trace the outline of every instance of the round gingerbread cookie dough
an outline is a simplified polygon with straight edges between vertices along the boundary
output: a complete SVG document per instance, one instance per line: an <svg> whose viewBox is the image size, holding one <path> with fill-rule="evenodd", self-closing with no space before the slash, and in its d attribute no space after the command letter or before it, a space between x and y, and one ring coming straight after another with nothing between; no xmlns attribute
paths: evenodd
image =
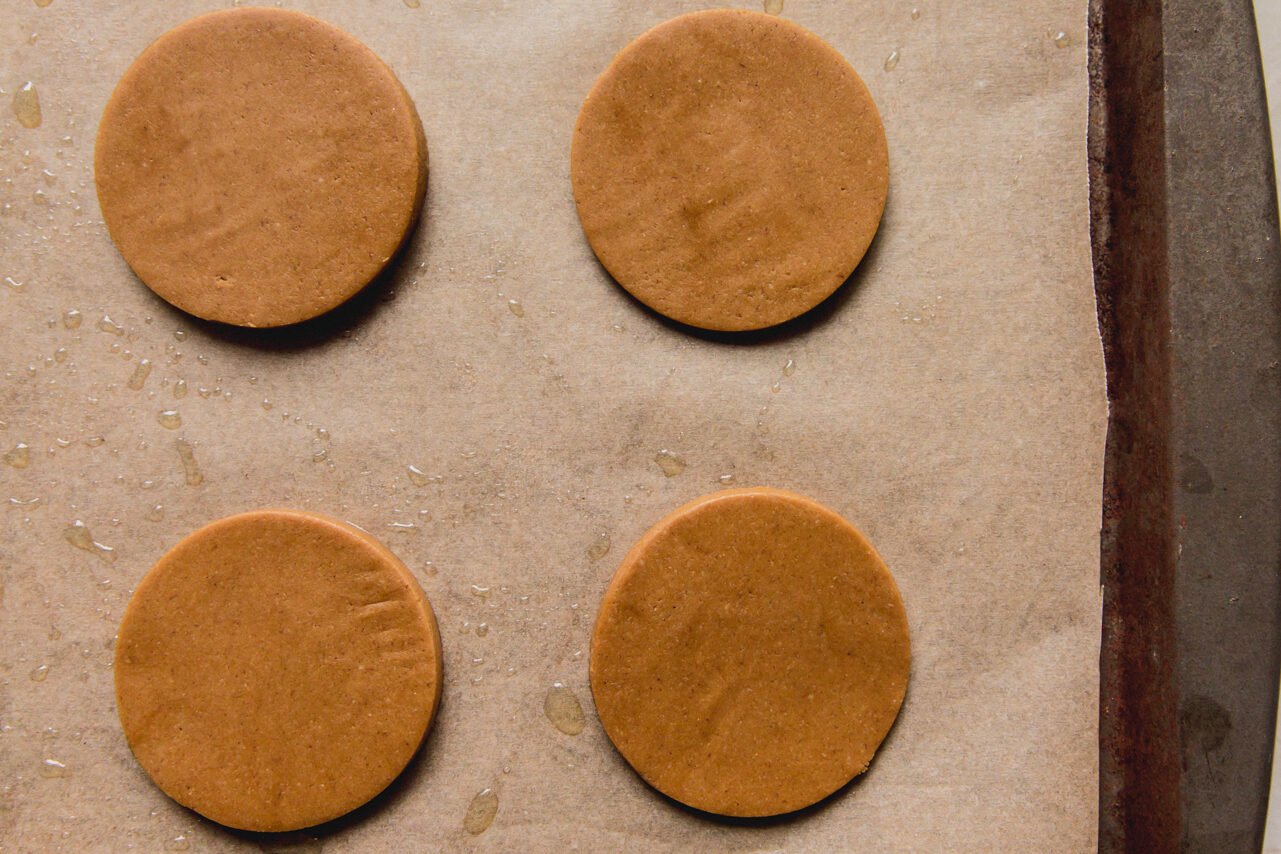
<svg viewBox="0 0 1281 854"><path fill-rule="evenodd" d="M892 575L865 537L833 511L800 495L776 489L752 488L720 491L684 505L658 523L625 556L604 597L591 641L590 676L593 695L603 728L624 757L647 782L671 798L699 810L735 817L760 817L788 813L816 803L864 771L896 718L909 677L910 641L904 608Z"/></svg>
<svg viewBox="0 0 1281 854"><path fill-rule="evenodd" d="M348 813L376 796L403 770L422 742L440 701L442 666L441 645L431 606L410 572L387 548L354 526L315 514L286 510L262 510L222 519L194 532L165 554L143 579L126 608L116 644L115 681L117 705L126 738L140 764L163 791L177 802L225 826L254 831L287 831L320 824Z"/></svg>
<svg viewBox="0 0 1281 854"><path fill-rule="evenodd" d="M391 70L363 44L335 27L301 13L273 8L237 8L203 15L166 32L135 60L114 90L102 117L95 150L95 176L104 222L125 260L146 285L172 305L201 318L247 327L276 327L308 320L341 305L373 280L400 248L416 220L426 188L428 156L426 142L414 104Z"/></svg>
<svg viewBox="0 0 1281 854"><path fill-rule="evenodd" d="M574 134L571 161L573 191L584 233L603 266L632 295L662 315L692 326L719 331L742 331L774 326L808 311L833 293L851 274L873 240L885 205L888 183L888 149L878 111L863 81L837 51L813 33L780 17L742 10L712 10L683 15L647 31L619 53L594 86L582 108Z"/></svg>

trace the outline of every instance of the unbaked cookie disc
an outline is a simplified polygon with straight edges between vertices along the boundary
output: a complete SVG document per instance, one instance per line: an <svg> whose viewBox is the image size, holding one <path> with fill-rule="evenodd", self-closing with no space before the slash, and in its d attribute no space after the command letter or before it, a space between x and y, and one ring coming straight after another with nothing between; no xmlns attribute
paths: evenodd
<svg viewBox="0 0 1281 854"><path fill-rule="evenodd" d="M190 20L160 37L137 58L116 87L102 116L95 152L95 175L104 221L121 254L143 282L171 304L201 318L249 327L277 327L313 318L345 302L375 278L401 246L416 219L426 186L427 146L414 105L392 71L362 43L333 26L298 12L269 8L242 8L215 12Z"/></svg>
<svg viewBox="0 0 1281 854"><path fill-rule="evenodd" d="M668 318L709 330L740 331L773 326L804 313L828 297L848 278L871 244L884 209L888 184L888 150L879 113L862 79L834 48L804 28L776 16L741 10L713 10L683 15L646 32L624 49L598 79L582 108L574 135L571 161L573 190L585 235L603 266L633 296Z"/></svg>
<svg viewBox="0 0 1281 854"><path fill-rule="evenodd" d="M590 667L592 692L604 730L634 769L657 790L693 808L728 816L757 817L788 813L818 802L864 771L888 732L902 704L909 676L910 644L905 611L892 575L867 540L839 515L811 500L783 490L752 488L716 492L681 507L652 527L624 558L605 595L592 637Z"/></svg>
<svg viewBox="0 0 1281 854"><path fill-rule="evenodd" d="M195 531L161 558L140 583L126 610L116 645L115 682L118 710L126 738L141 765L167 796L225 826L256 831L286 831L314 825L342 816L376 796L402 771L422 742L440 701L442 648L430 604L409 571L388 549L354 526L317 515L289 510L263 510L226 518Z"/></svg>

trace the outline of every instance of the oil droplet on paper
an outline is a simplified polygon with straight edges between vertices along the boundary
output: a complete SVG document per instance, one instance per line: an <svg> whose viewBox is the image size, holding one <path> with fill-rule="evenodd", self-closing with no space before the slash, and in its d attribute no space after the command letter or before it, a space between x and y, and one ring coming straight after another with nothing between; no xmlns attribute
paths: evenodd
<svg viewBox="0 0 1281 854"><path fill-rule="evenodd" d="M188 385L186 379L178 379L174 384L172 391L172 394L175 399L182 399L188 394Z"/></svg>
<svg viewBox="0 0 1281 854"><path fill-rule="evenodd" d="M654 461L662 471L665 476L669 478L680 475L686 469L686 464L684 460L667 449L662 449L654 456Z"/></svg>
<svg viewBox="0 0 1281 854"><path fill-rule="evenodd" d="M588 548L586 554L591 561L598 561L604 558L609 552L612 545L610 537L607 533L601 533Z"/></svg>
<svg viewBox="0 0 1281 854"><path fill-rule="evenodd" d="M97 324L99 330L115 336L123 336L125 331L123 326L110 318L109 315L104 314Z"/></svg>
<svg viewBox="0 0 1281 854"><path fill-rule="evenodd" d="M12 103L12 109L20 124L24 127L30 129L38 128L42 122L42 113L38 93L32 81L27 81L15 93Z"/></svg>
<svg viewBox="0 0 1281 854"><path fill-rule="evenodd" d="M183 835L178 835L169 841L166 845L166 851L181 852L190 850L190 841Z"/></svg>
<svg viewBox="0 0 1281 854"><path fill-rule="evenodd" d="M470 835L479 835L485 832L492 824L497 814L499 804L497 795L489 788L485 788L475 795L469 805L463 821L464 828Z"/></svg>
<svg viewBox="0 0 1281 854"><path fill-rule="evenodd" d="M58 347L54 353L54 361L59 364L64 363L69 355L69 351L64 347Z"/></svg>
<svg viewBox="0 0 1281 854"><path fill-rule="evenodd" d="M94 448L99 447L105 443L105 437L94 435L96 436L91 436L84 439L84 444L89 447Z"/></svg>
<svg viewBox="0 0 1281 854"><path fill-rule="evenodd" d="M525 309L519 300L513 299L508 300L508 307L511 313L516 317L521 318L525 316Z"/></svg>
<svg viewBox="0 0 1281 854"><path fill-rule="evenodd" d="M405 5L409 8L414 9L419 8L421 4L421 0L404 0Z"/></svg>
<svg viewBox="0 0 1281 854"><path fill-rule="evenodd" d="M913 21L919 20L921 16L921 10L915 6L911 11L910 16Z"/></svg>
<svg viewBox="0 0 1281 854"><path fill-rule="evenodd" d="M180 414L177 410L164 410L157 414L157 420L160 425L167 429L174 430L182 427L182 420Z"/></svg>
<svg viewBox="0 0 1281 854"><path fill-rule="evenodd" d="M3 280L4 284L11 290L15 292L22 292L25 287L24 283L16 280L10 276L5 276Z"/></svg>
<svg viewBox="0 0 1281 854"><path fill-rule="evenodd" d="M431 481L430 477L425 472L415 465L408 465L407 468L408 477L412 484L416 486L427 486Z"/></svg>
<svg viewBox="0 0 1281 854"><path fill-rule="evenodd" d="M40 768L40 775L47 779L54 779L67 778L71 776L71 772L64 763L53 759L45 759Z"/></svg>
<svg viewBox="0 0 1281 854"><path fill-rule="evenodd" d="M486 586L476 585L471 585L471 594L480 598L488 598L491 592L490 588Z"/></svg>
<svg viewBox="0 0 1281 854"><path fill-rule="evenodd" d="M35 0L35 5L40 8L44 8L49 6L53 0Z"/></svg>
<svg viewBox="0 0 1281 854"><path fill-rule="evenodd" d="M489 631L489 627L486 623L482 622L477 625L476 630L476 635L479 637L484 637L488 635Z"/></svg>
<svg viewBox="0 0 1281 854"><path fill-rule="evenodd" d="M1057 31L1052 37L1053 42L1057 48L1066 48L1070 43L1070 37L1063 31Z"/></svg>
<svg viewBox="0 0 1281 854"><path fill-rule="evenodd" d="M163 521L164 517L164 509L162 504L155 504L147 513L147 518L149 521L158 522Z"/></svg>
<svg viewBox="0 0 1281 854"><path fill-rule="evenodd" d="M796 362L792 359L788 359L783 366L782 373L785 378L793 376L796 370Z"/></svg>
<svg viewBox="0 0 1281 854"><path fill-rule="evenodd" d="M887 57L884 63L884 70L887 72L891 72L898 66L900 59L900 55L898 50L893 50Z"/></svg>
<svg viewBox="0 0 1281 854"><path fill-rule="evenodd" d="M63 313L62 322L64 328L71 330L77 329L81 326L82 320L81 312L75 309L69 309Z"/></svg>
<svg viewBox="0 0 1281 854"><path fill-rule="evenodd" d="M19 469L24 469L28 467L30 463L30 450L28 445L24 443L18 443L10 450L3 455L3 461L12 468Z"/></svg>
<svg viewBox="0 0 1281 854"><path fill-rule="evenodd" d="M763 8L766 13L772 15L779 15L782 13L784 6L784 0L764 0Z"/></svg>
<svg viewBox="0 0 1281 854"><path fill-rule="evenodd" d="M204 477L197 463L192 445L186 439L178 439L176 443L177 451L184 470L186 484L190 486L198 486L203 483Z"/></svg>
<svg viewBox="0 0 1281 854"><path fill-rule="evenodd" d="M45 681L49 672L49 665L42 664L33 669L30 673L30 677L31 681L39 683Z"/></svg>
<svg viewBox="0 0 1281 854"><path fill-rule="evenodd" d="M77 520L64 529L64 539L75 548L97 554L101 558L108 562L114 562L116 558L113 548L96 541L87 526L81 520Z"/></svg>
<svg viewBox="0 0 1281 854"><path fill-rule="evenodd" d="M127 387L132 390L141 390L145 384L152 370L152 363L150 359L144 358L139 361L134 370L127 383Z"/></svg>
<svg viewBox="0 0 1281 854"><path fill-rule="evenodd" d="M719 476L718 481L719 484L727 486L733 484L735 481L735 476L731 473L727 473Z"/></svg>
<svg viewBox="0 0 1281 854"><path fill-rule="evenodd" d="M556 681L549 690L544 700L544 713L548 720L562 733L572 736L580 734L586 726L585 717L580 703L574 692L562 683Z"/></svg>
<svg viewBox="0 0 1281 854"><path fill-rule="evenodd" d="M767 405L761 407L758 413L758 418L755 427L759 435L769 435L769 429L764 420L765 416L769 413L770 409L767 403Z"/></svg>

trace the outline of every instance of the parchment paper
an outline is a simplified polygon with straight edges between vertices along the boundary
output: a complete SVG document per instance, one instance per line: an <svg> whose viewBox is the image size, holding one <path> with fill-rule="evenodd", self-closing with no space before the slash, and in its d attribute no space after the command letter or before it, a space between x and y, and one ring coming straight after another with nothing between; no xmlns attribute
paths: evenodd
<svg viewBox="0 0 1281 854"><path fill-rule="evenodd" d="M29 445L29 466L0 465L0 563L3 624L0 836L5 850L604 850L1089 850L1096 836L1098 529L1106 406L1087 237L1085 0L787 1L784 13L832 42L864 76L884 114L893 168L888 212L871 254L836 298L782 333L737 343L695 337L634 304L596 265L577 224L567 171L571 129L584 94L615 52L650 25L708 2L505 2L288 0L360 37L393 67L419 105L433 165L425 218L398 268L355 310L297 333L249 335L208 327L165 306L130 275L101 225L91 177L93 133L108 93L133 57L167 28L221 3L6 0L0 20L0 275L23 285L0 284L0 445ZM231 834L170 803L135 764L118 727L112 692L112 639L131 589L163 551L200 524L244 509L294 505L348 518L384 539L416 573L440 616L446 659L445 706L423 752L396 787L349 822L282 840ZM593 715L586 671L589 633L599 598L623 551L668 509L720 486L722 479L796 489L828 504L866 531L895 573L909 612L916 658L900 720L866 777L815 811L766 826L732 826L688 813L647 789L612 748ZM544 695L555 680L572 688L588 713L585 732L567 737L543 716ZM472 796L489 786L500 800L493 826L473 837L462 826ZM25 129L8 107L23 82L32 81L43 108L41 127ZM685 466L670 478L654 460L665 449ZM183 472L178 442L191 446L200 475ZM128 383L143 357L154 366L138 390Z"/></svg>

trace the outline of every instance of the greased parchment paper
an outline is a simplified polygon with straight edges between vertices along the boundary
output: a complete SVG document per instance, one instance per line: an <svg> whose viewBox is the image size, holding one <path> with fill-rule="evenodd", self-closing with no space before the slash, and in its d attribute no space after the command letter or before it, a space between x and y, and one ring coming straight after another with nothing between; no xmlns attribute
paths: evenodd
<svg viewBox="0 0 1281 854"><path fill-rule="evenodd" d="M664 323L631 301L597 266L575 219L568 172L571 130L584 94L615 53L647 27L707 2L512 2L288 0L358 36L392 66L418 104L433 164L425 218L397 269L356 309L306 330L254 335L209 327L167 307L133 278L103 229L92 185L92 138L110 90L136 54L172 25L226 3L7 0L0 22L0 422L0 580L3 584L0 839L5 850L798 850L1089 850L1096 836L1098 539L1106 400L1092 285L1087 217L1084 0L853 2L788 1L782 13L828 39L864 76L884 115L893 173L887 214L871 253L838 296L786 332L735 343L698 337ZM114 714L112 640L130 591L154 561L187 532L217 517L260 506L298 506L350 519L383 539L415 572L440 617L446 660L445 706L420 757L386 796L329 832L278 839L231 834L170 803L133 761ZM600 595L625 549L670 508L728 482L792 488L834 507L872 538L901 585L913 633L914 672L901 717L867 775L821 808L781 823L737 827L690 814L647 789L611 747L593 714L587 680L588 637ZM584 732L565 736L543 713L553 682L573 690L587 714ZM497 817L479 836L463 828L470 802L486 787L498 797ZM10 105L28 80L40 100L42 124L25 128Z"/></svg>

